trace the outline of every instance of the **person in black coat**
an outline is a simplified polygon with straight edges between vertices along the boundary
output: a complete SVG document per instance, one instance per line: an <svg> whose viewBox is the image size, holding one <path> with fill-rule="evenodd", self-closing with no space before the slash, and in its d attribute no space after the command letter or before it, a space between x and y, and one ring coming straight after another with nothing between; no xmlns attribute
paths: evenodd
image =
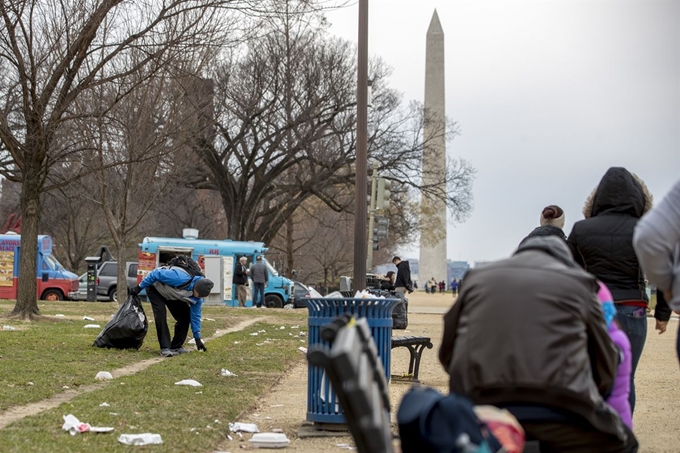
<svg viewBox="0 0 680 453"><path fill-rule="evenodd" d="M622 167L611 167L605 174L597 187L587 199L583 212L585 219L575 223L567 240L576 262L588 272L594 275L609 288L612 294L617 312L616 320L631 342L632 362L630 404L632 411L635 405L634 374L643 349L647 333L647 323L646 316L648 300L644 275L633 246L633 233L638 220L651 208L652 199L645 185L638 177Z"/></svg>
<svg viewBox="0 0 680 453"><path fill-rule="evenodd" d="M394 285L397 291L401 292L403 294L407 292L412 294L413 290L413 284L411 278L410 267L408 261L402 261L400 257L394 255L392 262L396 265L397 269L397 273L396 280Z"/></svg>

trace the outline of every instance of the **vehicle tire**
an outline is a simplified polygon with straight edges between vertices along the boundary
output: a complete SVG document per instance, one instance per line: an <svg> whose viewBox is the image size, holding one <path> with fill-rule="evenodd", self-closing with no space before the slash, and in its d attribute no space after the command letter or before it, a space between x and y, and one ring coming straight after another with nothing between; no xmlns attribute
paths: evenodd
<svg viewBox="0 0 680 453"><path fill-rule="evenodd" d="M45 291L44 291L40 298L41 300L50 301L62 301L64 300L64 296L62 292L60 290L56 289L49 289Z"/></svg>
<svg viewBox="0 0 680 453"><path fill-rule="evenodd" d="M109 290L108 295L110 301L116 302L118 301L117 292L117 288L116 286L112 286Z"/></svg>
<svg viewBox="0 0 680 453"><path fill-rule="evenodd" d="M283 308L283 301L278 295L274 295L270 294L271 295L266 295L265 298L264 302L266 307L269 308Z"/></svg>

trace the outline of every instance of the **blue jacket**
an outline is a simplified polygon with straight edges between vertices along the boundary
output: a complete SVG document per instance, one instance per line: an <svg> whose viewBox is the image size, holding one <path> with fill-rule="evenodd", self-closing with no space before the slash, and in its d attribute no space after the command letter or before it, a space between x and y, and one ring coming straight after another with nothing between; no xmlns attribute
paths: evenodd
<svg viewBox="0 0 680 453"><path fill-rule="evenodd" d="M187 272L180 268L174 267L172 268L160 267L149 272L142 281L139 286L143 289L153 286L155 282L160 282L172 287L179 287L184 285L191 279L191 283L186 289L192 292L196 281L204 277L196 276L192 278ZM202 306L204 301L203 298L197 298L192 295L186 298L190 306L190 321L192 333L194 338L201 338L200 329L201 331Z"/></svg>

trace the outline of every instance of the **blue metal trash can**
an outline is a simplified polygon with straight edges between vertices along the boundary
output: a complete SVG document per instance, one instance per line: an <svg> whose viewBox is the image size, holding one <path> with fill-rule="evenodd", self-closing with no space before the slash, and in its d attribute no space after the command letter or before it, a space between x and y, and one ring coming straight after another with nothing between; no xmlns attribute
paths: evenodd
<svg viewBox="0 0 680 453"><path fill-rule="evenodd" d="M337 317L344 314L351 314L357 318L366 318L371 329L371 333L384 369L386 380L390 381L391 358L392 311L399 301L395 299L366 299L339 298L335 299L306 299L309 314L308 321L308 346L317 345L330 346L321 339L321 328ZM307 420L319 424L345 424L345 419L329 380L324 374L324 369L309 364L308 370Z"/></svg>

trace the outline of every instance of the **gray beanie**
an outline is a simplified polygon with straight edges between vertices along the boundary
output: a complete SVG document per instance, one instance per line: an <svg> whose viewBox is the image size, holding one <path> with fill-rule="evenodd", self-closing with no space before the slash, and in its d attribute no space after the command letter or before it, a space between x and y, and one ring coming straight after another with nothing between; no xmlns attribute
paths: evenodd
<svg viewBox="0 0 680 453"><path fill-rule="evenodd" d="M214 285L212 281L206 278L200 278L194 285L194 289L197 293L199 297L207 297L210 293Z"/></svg>
<svg viewBox="0 0 680 453"><path fill-rule="evenodd" d="M564 229L565 217L563 210L559 206L555 205L551 205L544 208L541 214L540 221L540 226L552 225L561 229Z"/></svg>

